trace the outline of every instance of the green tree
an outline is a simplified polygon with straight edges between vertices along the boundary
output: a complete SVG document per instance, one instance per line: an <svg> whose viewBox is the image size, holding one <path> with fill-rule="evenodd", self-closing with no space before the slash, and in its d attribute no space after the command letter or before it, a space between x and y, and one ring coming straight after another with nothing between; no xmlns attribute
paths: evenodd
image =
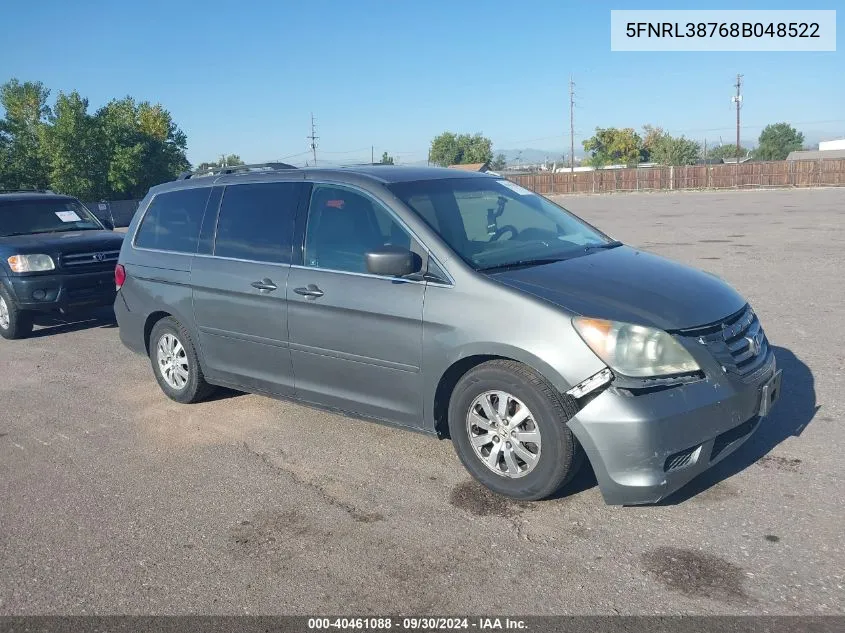
<svg viewBox="0 0 845 633"><path fill-rule="evenodd" d="M382 156L380 163L382 164L386 164L393 165L394 163L394 158L391 156L387 154L389 153L385 151Z"/></svg>
<svg viewBox="0 0 845 633"><path fill-rule="evenodd" d="M462 134L458 135L450 132L444 132L432 140L430 151L430 161L437 165L446 167L451 165L460 164L485 163L493 160L492 141L480 134Z"/></svg>
<svg viewBox="0 0 845 633"><path fill-rule="evenodd" d="M223 155L217 161L200 163L196 168L197 171L227 167L236 166L245 164L239 155L233 154L228 155Z"/></svg>
<svg viewBox="0 0 845 633"><path fill-rule="evenodd" d="M641 160L643 151L643 140L632 128L596 128L596 135L582 142L584 149L590 153L589 164L595 167L601 167L606 165L615 164L635 165Z"/></svg>
<svg viewBox="0 0 845 633"><path fill-rule="evenodd" d="M74 91L67 95L60 93L51 114L48 118L49 124L40 128L40 140L49 170L49 181L51 189L87 200L99 199L107 195L105 157L103 153L103 139L100 126L95 118L88 114L88 101Z"/></svg>
<svg viewBox="0 0 845 633"><path fill-rule="evenodd" d="M41 82L20 82L15 78L0 86L0 103L5 111L5 117L0 123L0 151L3 155L2 177L7 188L46 188L48 184L48 170L41 143L41 129L46 123L46 119L50 112L47 102L49 91Z"/></svg>
<svg viewBox="0 0 845 633"><path fill-rule="evenodd" d="M708 148L708 158L717 159L735 158L737 154L736 145L732 144L727 144L714 147L711 149ZM739 152L740 157L745 157L749 151L740 145Z"/></svg>
<svg viewBox="0 0 845 633"><path fill-rule="evenodd" d="M11 138L6 130L4 121L0 119L0 190L11 188L12 175L10 165L10 156Z"/></svg>
<svg viewBox="0 0 845 633"><path fill-rule="evenodd" d="M503 170L506 166L506 156L502 153L498 153L493 160L490 165L491 169L495 171L499 171Z"/></svg>
<svg viewBox="0 0 845 633"><path fill-rule="evenodd" d="M801 150L804 142L804 135L786 122L767 125L760 134L757 147L753 154L756 159L769 161L778 160L785 160L791 151Z"/></svg>
<svg viewBox="0 0 845 633"><path fill-rule="evenodd" d="M187 143L186 135L175 125L169 112L160 105L147 102L136 103L130 96L119 100L113 100L97 112L96 117L101 125L104 139L104 151L108 165L107 181L111 199L143 197L150 187L172 179L190 166L185 154Z"/></svg>
<svg viewBox="0 0 845 633"><path fill-rule="evenodd" d="M683 136L675 137L665 132L662 128L645 125L644 129L645 135L643 142L643 155L646 160L663 165L686 165L693 164L698 160L701 150L700 144Z"/></svg>

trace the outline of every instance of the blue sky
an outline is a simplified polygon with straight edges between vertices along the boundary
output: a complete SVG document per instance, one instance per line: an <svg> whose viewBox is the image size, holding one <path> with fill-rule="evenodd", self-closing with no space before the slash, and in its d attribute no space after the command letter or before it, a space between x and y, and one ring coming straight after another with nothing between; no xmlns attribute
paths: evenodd
<svg viewBox="0 0 845 633"><path fill-rule="evenodd" d="M143 3L99 0L75 2L45 0L38 2L10 2L5 6L0 79L42 80L53 92L79 90L96 109L115 96L162 102L189 137L188 157L195 163L233 152L250 162L290 157L291 162L306 160L311 111L318 121L318 157L339 162L369 160L371 144L379 157L385 149L404 163L425 158L430 139L444 130L485 133L497 148L565 149L569 144L568 79L571 72L576 82L576 145L598 126L640 127L647 122L709 142L734 139L735 114L730 101L736 73L744 73L743 139L755 139L766 123L789 120L812 138L845 136L845 55L841 35L837 53L627 53L610 51L610 8L796 9L802 3L778 1L735 3L619 2L534 0L530 3L462 0L372 1L312 0L171 2L152 0ZM839 2L815 2L809 9L838 9L837 30L842 34L845 11Z"/></svg>

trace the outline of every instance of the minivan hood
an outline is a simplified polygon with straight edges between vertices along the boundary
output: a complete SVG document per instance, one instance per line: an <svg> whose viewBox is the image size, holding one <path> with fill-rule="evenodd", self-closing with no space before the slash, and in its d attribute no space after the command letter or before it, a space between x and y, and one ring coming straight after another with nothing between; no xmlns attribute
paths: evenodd
<svg viewBox="0 0 845 633"><path fill-rule="evenodd" d="M625 246L621 246L549 264L491 274L492 279L542 298L577 314L650 326L666 330L683 329L715 322L741 309L746 303L745 299L718 277L656 255Z"/></svg>
<svg viewBox="0 0 845 633"><path fill-rule="evenodd" d="M119 250L126 235L106 230L84 230L77 231L46 233L0 237L0 252L25 254L26 253L40 253L55 254L69 252L80 252L89 249L93 251Z"/></svg>

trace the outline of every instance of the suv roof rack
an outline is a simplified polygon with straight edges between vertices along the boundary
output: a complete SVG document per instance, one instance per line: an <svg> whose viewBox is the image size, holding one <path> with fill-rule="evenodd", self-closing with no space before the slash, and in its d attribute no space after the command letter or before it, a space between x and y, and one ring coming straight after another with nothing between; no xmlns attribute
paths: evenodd
<svg viewBox="0 0 845 633"><path fill-rule="evenodd" d="M197 176L216 175L222 175L254 170L264 170L275 171L297 169L294 165L278 162L267 162L265 163L248 164L220 167L211 167L201 170L190 172L183 172L177 178L177 180L183 180L192 178Z"/></svg>

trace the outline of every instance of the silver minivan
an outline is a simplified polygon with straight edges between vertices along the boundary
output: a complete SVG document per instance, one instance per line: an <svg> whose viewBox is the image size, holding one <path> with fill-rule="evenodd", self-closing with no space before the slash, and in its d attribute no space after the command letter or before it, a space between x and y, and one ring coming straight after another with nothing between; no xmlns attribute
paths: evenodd
<svg viewBox="0 0 845 633"><path fill-rule="evenodd" d="M622 244L552 202L498 176L445 169L380 166L303 170L275 164L232 168L210 174L189 174L150 190L131 223L116 266L116 312L123 344L149 357L156 380L168 398L187 404L206 398L217 385L268 395L450 438L466 470L495 493L535 501L557 492L588 459L607 504L656 503L732 452L753 433L779 396L781 375L757 315L741 295L717 277Z"/></svg>

